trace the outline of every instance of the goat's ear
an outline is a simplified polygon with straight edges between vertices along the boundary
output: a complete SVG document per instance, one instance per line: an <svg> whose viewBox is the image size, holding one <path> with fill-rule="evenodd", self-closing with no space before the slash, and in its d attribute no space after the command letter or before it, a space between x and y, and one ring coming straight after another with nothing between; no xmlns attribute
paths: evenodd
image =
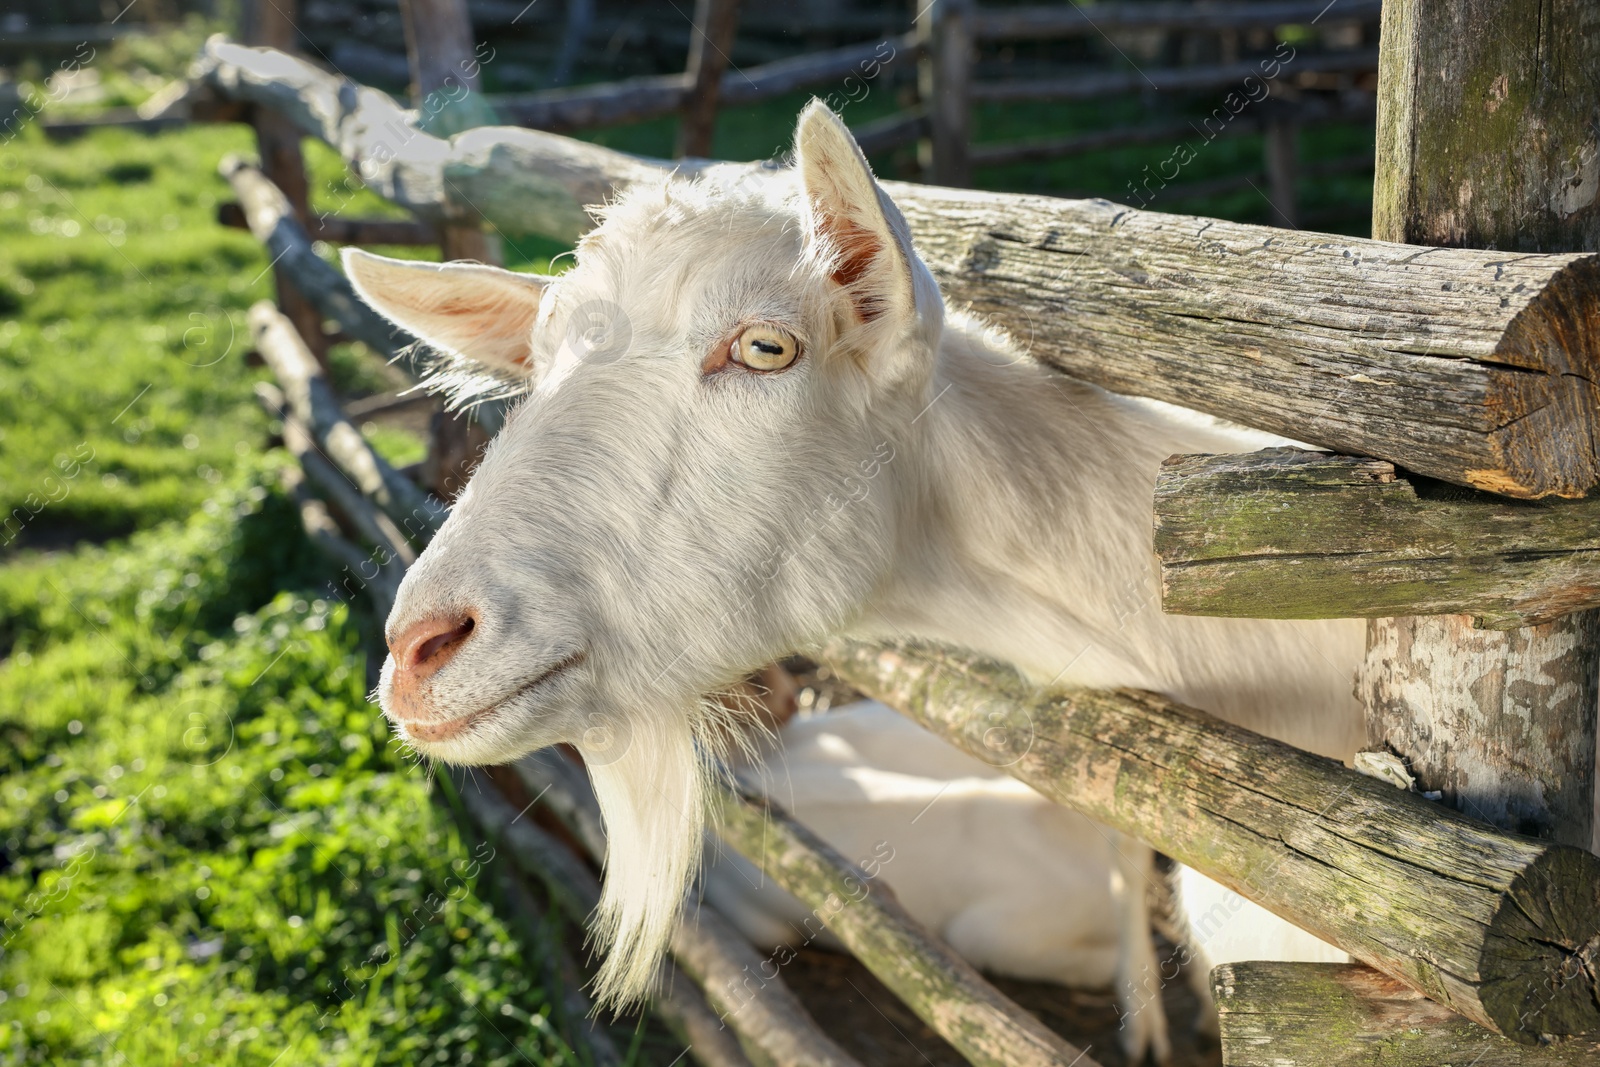
<svg viewBox="0 0 1600 1067"><path fill-rule="evenodd" d="M848 291L857 321L866 325L888 318L901 325L909 320L915 310L909 230L901 214L877 183L860 148L842 120L823 103L815 99L801 112L796 135L796 155L805 201L807 239L828 266L832 279Z"/></svg>
<svg viewBox="0 0 1600 1067"><path fill-rule="evenodd" d="M359 296L383 316L431 346L511 376L531 371L531 336L546 279L475 263L433 263L390 259L348 247L342 253L344 267Z"/></svg>

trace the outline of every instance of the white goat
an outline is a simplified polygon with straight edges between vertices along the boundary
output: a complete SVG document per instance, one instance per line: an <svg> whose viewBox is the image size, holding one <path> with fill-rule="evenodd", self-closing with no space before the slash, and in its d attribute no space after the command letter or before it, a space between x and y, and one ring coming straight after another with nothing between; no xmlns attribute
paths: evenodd
<svg viewBox="0 0 1600 1067"><path fill-rule="evenodd" d="M564 740L585 754L608 827L607 879L596 932L610 950L597 984L603 999L634 999L645 990L699 862L707 741L723 734L704 695L790 650L830 634L930 636L1014 662L1040 683L1151 688L1309 750L1347 759L1361 743L1362 721L1350 687L1364 642L1361 622L1280 622L1164 616L1158 609L1149 549L1154 473L1168 454L1259 448L1262 439L1164 406L1127 400L1043 369L999 334L945 307L902 219L837 116L814 103L800 116L794 170L776 175L731 168L627 190L580 243L574 269L552 281L475 265L403 263L347 251L346 270L374 308L453 358L437 379L462 397L481 395L483 371L525 393L442 530L407 575L390 618L380 700L399 733L421 753L450 762L491 764ZM1332 950L1189 871L1180 880L1185 904L1210 960L1326 956Z"/></svg>

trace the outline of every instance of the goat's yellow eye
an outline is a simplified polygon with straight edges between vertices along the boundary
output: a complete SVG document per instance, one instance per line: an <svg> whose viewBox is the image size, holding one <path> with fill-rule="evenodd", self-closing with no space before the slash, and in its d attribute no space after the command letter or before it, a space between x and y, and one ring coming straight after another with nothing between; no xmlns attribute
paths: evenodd
<svg viewBox="0 0 1600 1067"><path fill-rule="evenodd" d="M744 330L732 341L729 352L730 359L753 370L768 372L780 370L792 364L799 354L799 343L791 334L779 328L767 325L752 325Z"/></svg>

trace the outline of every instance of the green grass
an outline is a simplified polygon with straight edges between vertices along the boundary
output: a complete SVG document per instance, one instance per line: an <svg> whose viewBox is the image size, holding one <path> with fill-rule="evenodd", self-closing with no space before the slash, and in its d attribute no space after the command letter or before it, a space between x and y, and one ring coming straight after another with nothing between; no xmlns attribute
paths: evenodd
<svg viewBox="0 0 1600 1067"><path fill-rule="evenodd" d="M206 127L155 140L113 130L63 146L47 145L34 128L0 150L0 504L0 544L29 538L52 526L103 537L190 513L204 500L240 451L259 441L266 421L247 404L252 375L243 372L241 357L248 344L243 312L250 302L272 294L259 247L246 233L218 228L211 217L226 188L214 170L219 153L248 147L248 132L234 127ZM63 479L62 457L83 459L82 469Z"/></svg>
<svg viewBox="0 0 1600 1067"><path fill-rule="evenodd" d="M476 891L489 851L462 839L416 767L401 759L365 698L357 622L347 607L317 598L321 567L299 535L294 510L274 490L280 455L243 462L190 520L136 535L126 544L22 561L0 572L0 613L10 628L11 655L0 669L0 836L7 864L0 880L0 1046L14 1063L396 1064L564 1062L538 972Z"/></svg>

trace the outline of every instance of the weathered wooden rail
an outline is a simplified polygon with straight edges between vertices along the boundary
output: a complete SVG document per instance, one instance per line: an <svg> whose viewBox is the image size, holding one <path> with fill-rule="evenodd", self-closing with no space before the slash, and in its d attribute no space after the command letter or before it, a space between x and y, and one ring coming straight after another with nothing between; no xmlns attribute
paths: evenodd
<svg viewBox="0 0 1600 1067"><path fill-rule="evenodd" d="M1133 210L1109 203L941 189L892 182L886 184L910 221L920 249L950 295L1009 329L1036 359L1112 390L1177 403L1336 450L1378 456L1439 479L1518 497L1580 496L1599 481L1600 257L1581 254L1512 255L1467 249L1431 249ZM586 208L634 181L659 179L669 165L532 130L484 127L442 141L416 129L407 113L384 94L352 85L283 54L213 41L207 46L199 75L218 94L282 110L305 133L332 144L376 191L432 222L480 217L503 231L574 239L593 224ZM677 172L694 175L705 165L686 161Z"/></svg>
<svg viewBox="0 0 1600 1067"><path fill-rule="evenodd" d="M909 915L885 884L870 879L809 830L759 796L731 790L723 793L716 814L720 836L813 911L858 959L924 1021L973 1064L996 1067L1092 1065L1096 1062L1024 1011L981 976L978 971Z"/></svg>
<svg viewBox="0 0 1600 1067"><path fill-rule="evenodd" d="M1588 1067L1600 1061L1600 1043L1588 1038L1555 1045L1530 1046L1490 1033L1425 998L1406 985L1364 966L1259 962L1219 966L1213 973L1213 992L1222 1020L1223 1059L1229 1067Z"/></svg>
<svg viewBox="0 0 1600 1067"><path fill-rule="evenodd" d="M677 113L689 99L694 79L689 72L632 78L621 81L527 94L498 94L490 100L495 109L506 121L548 132L563 132L641 121ZM736 75L722 74L717 97L721 106L748 104L815 85L838 82L850 77L872 80L918 58L920 51L913 36L901 35L887 40L847 46L745 68Z"/></svg>
<svg viewBox="0 0 1600 1067"><path fill-rule="evenodd" d="M392 358L416 340L379 316L357 296L347 277L324 261L312 247L312 238L297 217L293 206L256 163L231 154L220 161L218 170L238 195L239 219L267 248L274 261L297 280L305 298L322 318L338 322L343 335L362 342L383 358Z"/></svg>
<svg viewBox="0 0 1600 1067"><path fill-rule="evenodd" d="M1150 694L1126 690L1041 693L1004 665L917 643L870 645L835 640L819 654L842 680L898 710L981 759L999 764L1042 794L1148 843L1471 1020L1523 1043L1600 1031L1600 858L1587 851L1505 833L1344 767Z"/></svg>
<svg viewBox="0 0 1600 1067"><path fill-rule="evenodd" d="M1191 2L1165 2L1099 5L1089 8L1060 5L978 9L967 15L974 40L989 41L1026 39L1037 40L1095 36L1112 31L1145 30L1235 31L1253 29L1271 29L1288 24L1314 24L1326 16L1330 21L1367 22L1379 18L1382 0L1342 0L1330 9L1326 1L1282 0L1196 4Z"/></svg>
<svg viewBox="0 0 1600 1067"><path fill-rule="evenodd" d="M1409 477L1385 460L1285 449L1243 455L1171 457L1159 473L1155 496L1155 548L1161 567L1162 609L1169 613L1265 618L1340 618L1406 615L1469 614L1483 626L1506 629L1547 622L1577 610L1600 606L1600 496L1578 501L1520 501Z"/></svg>

